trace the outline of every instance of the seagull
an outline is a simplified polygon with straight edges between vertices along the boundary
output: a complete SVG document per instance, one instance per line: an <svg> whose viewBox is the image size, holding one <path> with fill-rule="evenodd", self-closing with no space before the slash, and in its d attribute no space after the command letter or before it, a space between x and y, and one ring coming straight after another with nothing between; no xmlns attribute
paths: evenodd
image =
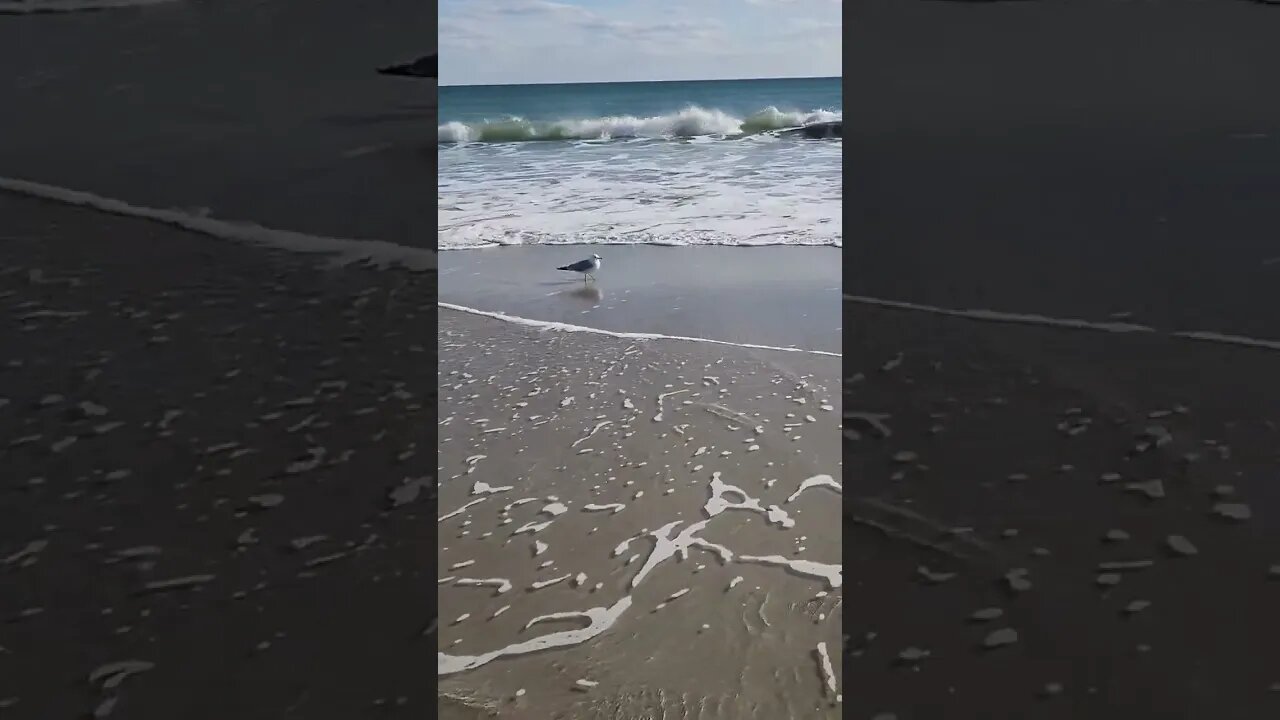
<svg viewBox="0 0 1280 720"><path fill-rule="evenodd" d="M597 254L593 254L590 258L557 268L559 270L579 272L583 274L584 283L589 278L594 281L595 277L591 274L601 267L601 256Z"/></svg>

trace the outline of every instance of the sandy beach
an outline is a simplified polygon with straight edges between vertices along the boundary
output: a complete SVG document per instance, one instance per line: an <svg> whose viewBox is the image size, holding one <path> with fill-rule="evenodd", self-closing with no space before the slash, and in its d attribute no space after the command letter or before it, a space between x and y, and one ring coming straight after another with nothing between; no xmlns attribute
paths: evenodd
<svg viewBox="0 0 1280 720"><path fill-rule="evenodd" d="M1280 106L1257 69L1278 59L1269 32L1276 9L1248 2L868 2L857 28L855 83L864 88L850 152L849 235L869 239L850 246L844 288L844 438L850 495L844 507L845 561L859 612L847 617L847 711L863 718L1251 718L1275 715L1280 699L1279 659L1267 635L1280 594L1276 475L1277 341L1274 229Z"/></svg>
<svg viewBox="0 0 1280 720"><path fill-rule="evenodd" d="M553 269L582 255L584 248L541 246L440 253L441 302L473 311L440 310L440 699L445 717L578 718L646 717L665 714L710 718L767 717L826 718L840 714L842 580L839 535L839 278L835 249L612 246L592 248L606 258L595 283Z"/></svg>
<svg viewBox="0 0 1280 720"><path fill-rule="evenodd" d="M1275 352L1152 336L1019 326L846 304L849 342L861 344L845 387L846 459L855 489L845 505L846 564L861 612L847 620L851 641L846 680L864 689L845 703L861 718L892 711L899 717L932 717L939 706L960 717L1253 717L1280 702L1275 645L1257 641L1272 621L1280 587L1275 483L1278 400ZM1010 646L984 648L995 632L1007 628L1018 634Z"/></svg>
<svg viewBox="0 0 1280 720"><path fill-rule="evenodd" d="M446 717L577 718L646 717L675 713L690 717L838 717L840 712L842 581L839 535L839 357L745 349L674 340L643 340L549 330L443 309L440 314L439 664L441 705Z"/></svg>
<svg viewBox="0 0 1280 720"><path fill-rule="evenodd" d="M247 248L151 223L0 194L0 432L0 715L7 719L92 716L142 718L420 717L432 708L427 631L434 615L430 523L420 508L430 507L435 442L431 422L435 379L421 367L432 356L433 275L330 267L314 258Z"/></svg>

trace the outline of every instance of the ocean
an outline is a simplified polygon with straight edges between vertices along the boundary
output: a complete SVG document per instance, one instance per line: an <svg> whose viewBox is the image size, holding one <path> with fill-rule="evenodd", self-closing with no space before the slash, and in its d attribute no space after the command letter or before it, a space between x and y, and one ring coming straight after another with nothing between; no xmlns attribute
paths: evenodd
<svg viewBox="0 0 1280 720"><path fill-rule="evenodd" d="M444 251L512 245L774 245L841 246L841 139L802 139L779 131L807 124L843 119L840 78L779 79L495 86L445 86L439 88L438 163L438 247Z"/></svg>

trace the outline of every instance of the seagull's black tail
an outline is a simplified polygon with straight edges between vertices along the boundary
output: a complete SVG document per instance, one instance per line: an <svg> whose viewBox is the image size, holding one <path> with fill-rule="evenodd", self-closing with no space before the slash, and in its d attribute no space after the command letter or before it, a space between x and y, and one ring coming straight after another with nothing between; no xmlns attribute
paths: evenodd
<svg viewBox="0 0 1280 720"><path fill-rule="evenodd" d="M570 266L562 266L557 268L559 270L571 271L573 268Z"/></svg>

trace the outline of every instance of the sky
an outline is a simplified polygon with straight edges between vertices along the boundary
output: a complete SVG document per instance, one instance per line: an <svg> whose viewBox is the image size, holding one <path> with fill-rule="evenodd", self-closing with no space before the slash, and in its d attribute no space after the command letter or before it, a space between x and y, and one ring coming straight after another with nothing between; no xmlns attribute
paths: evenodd
<svg viewBox="0 0 1280 720"><path fill-rule="evenodd" d="M439 0L439 31L440 85L505 84L837 76L841 74L841 0Z"/></svg>

